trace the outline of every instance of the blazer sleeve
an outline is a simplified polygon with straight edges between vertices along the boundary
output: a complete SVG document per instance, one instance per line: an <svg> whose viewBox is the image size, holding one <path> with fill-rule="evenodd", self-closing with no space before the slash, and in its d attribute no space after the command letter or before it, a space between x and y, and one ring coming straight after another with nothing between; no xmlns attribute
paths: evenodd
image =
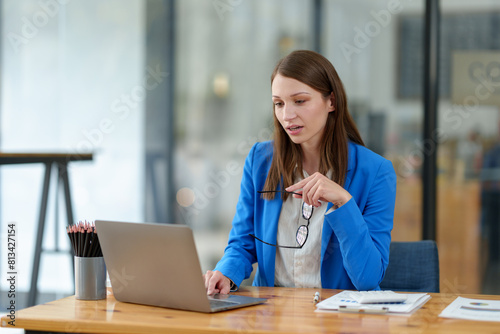
<svg viewBox="0 0 500 334"><path fill-rule="evenodd" d="M362 209L357 204L354 196L345 204L330 214L324 215L333 230L338 240L344 267L354 286L359 290L368 290L379 289L379 285L383 278L389 261L389 249L393 224L396 190L396 175L391 162L384 159L374 177L368 180L363 191L369 191Z"/></svg>
<svg viewBox="0 0 500 334"><path fill-rule="evenodd" d="M256 257L255 242L249 234L254 232L255 187L252 175L254 166L254 157L258 143L251 148L251 149L245 161L241 183L240 195L237 203L235 215L232 224L232 228L229 235L228 245L225 249L222 259L219 261L214 270L218 270L224 275L229 278L238 286L240 285L243 280L249 277L253 269L252 264L257 261Z"/></svg>

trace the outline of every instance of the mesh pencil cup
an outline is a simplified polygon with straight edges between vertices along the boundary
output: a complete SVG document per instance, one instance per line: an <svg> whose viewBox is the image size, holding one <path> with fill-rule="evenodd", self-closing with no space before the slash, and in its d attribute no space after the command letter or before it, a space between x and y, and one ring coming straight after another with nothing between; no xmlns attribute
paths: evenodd
<svg viewBox="0 0 500 334"><path fill-rule="evenodd" d="M97 300L106 298L106 271L104 259L103 257L75 257L75 298L81 300Z"/></svg>

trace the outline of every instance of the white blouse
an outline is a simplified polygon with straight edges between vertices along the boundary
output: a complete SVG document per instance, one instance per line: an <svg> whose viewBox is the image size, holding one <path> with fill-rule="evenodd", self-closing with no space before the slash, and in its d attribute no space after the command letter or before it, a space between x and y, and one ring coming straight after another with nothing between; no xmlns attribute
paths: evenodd
<svg viewBox="0 0 500 334"><path fill-rule="evenodd" d="M321 265L321 243L322 229L328 202L321 202L321 206L313 209L313 213L310 220L308 237L304 245L301 249L290 249L277 247L276 251L275 272L275 286L288 287L321 288L320 263ZM293 197L291 194L287 200L283 202L278 224L277 237L277 244L285 246L297 246L296 237L296 231L300 225L307 225L307 221L302 216L302 199ZM305 178L310 176L304 171Z"/></svg>

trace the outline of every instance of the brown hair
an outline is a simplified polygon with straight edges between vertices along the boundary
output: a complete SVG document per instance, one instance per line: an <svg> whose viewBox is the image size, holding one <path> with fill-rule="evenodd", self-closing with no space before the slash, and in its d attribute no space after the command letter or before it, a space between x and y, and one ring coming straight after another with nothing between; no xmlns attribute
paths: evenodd
<svg viewBox="0 0 500 334"><path fill-rule="evenodd" d="M271 76L271 84L277 74L297 80L320 92L326 98L330 98L333 92L334 106L334 111L330 112L327 119L321 143L319 172L325 175L330 170L334 171L331 179L343 187L348 165L348 140L364 146L363 141L352 118L348 112L347 99L343 85L333 65L324 57L316 52L305 50L299 50L291 53L278 62ZM283 189L293 184L295 167L303 178L302 163L303 158L301 146L292 142L274 113L274 152L269 172L263 190L269 191L276 190L277 186L283 181ZM264 193L263 198L270 199L274 198L275 193ZM289 193L282 193L283 200L288 197Z"/></svg>

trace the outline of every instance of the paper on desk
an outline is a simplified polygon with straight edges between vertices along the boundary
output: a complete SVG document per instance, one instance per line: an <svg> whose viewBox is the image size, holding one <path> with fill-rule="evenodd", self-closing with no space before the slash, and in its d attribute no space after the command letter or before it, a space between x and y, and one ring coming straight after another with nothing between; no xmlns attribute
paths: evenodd
<svg viewBox="0 0 500 334"><path fill-rule="evenodd" d="M496 300L469 299L469 298L458 297L442 311L439 317L486 321L500 321L500 301Z"/></svg>
<svg viewBox="0 0 500 334"><path fill-rule="evenodd" d="M421 306L432 297L426 293L416 293L406 294L407 299L404 303L392 304L361 304L350 298L350 291L343 291L327 299L322 301L316 305L318 311L338 311L339 306L346 306L356 308L360 308L368 310L372 309L376 310L386 306L388 309L388 313L410 313Z"/></svg>

